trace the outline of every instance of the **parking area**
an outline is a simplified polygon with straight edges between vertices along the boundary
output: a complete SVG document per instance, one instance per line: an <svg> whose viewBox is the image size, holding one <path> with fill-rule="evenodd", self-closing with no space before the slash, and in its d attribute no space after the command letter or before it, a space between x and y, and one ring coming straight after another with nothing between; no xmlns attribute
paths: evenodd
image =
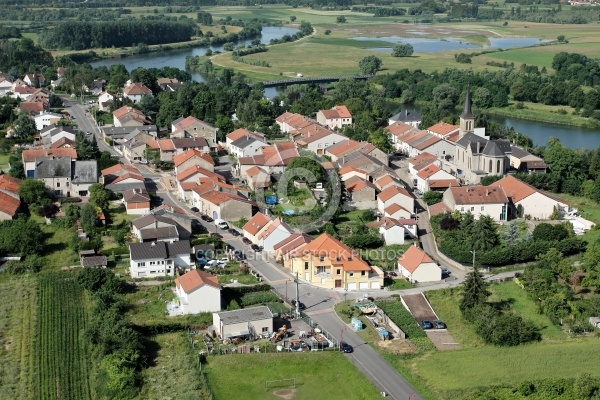
<svg viewBox="0 0 600 400"><path fill-rule="evenodd" d="M460 344L456 342L450 333L445 329L441 330L435 329L437 330L427 330L425 331L429 339L431 340L438 350L451 350L460 349Z"/></svg>
<svg viewBox="0 0 600 400"><path fill-rule="evenodd" d="M419 293L420 294L404 295L403 294L402 299L415 319L420 323L423 320L427 320L431 321L439 319L428 302L425 298L423 294Z"/></svg>

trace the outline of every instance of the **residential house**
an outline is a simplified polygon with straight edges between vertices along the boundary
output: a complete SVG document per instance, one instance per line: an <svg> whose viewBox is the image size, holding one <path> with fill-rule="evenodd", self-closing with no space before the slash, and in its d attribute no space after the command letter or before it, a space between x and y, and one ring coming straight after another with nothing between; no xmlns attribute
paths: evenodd
<svg viewBox="0 0 600 400"><path fill-rule="evenodd" d="M246 176L245 181L248 186L249 187L255 190L259 188L266 188L270 186L271 182L271 176L269 172L263 168L254 166L246 170Z"/></svg>
<svg viewBox="0 0 600 400"><path fill-rule="evenodd" d="M132 221L132 233L142 242L159 240L160 241L173 242L175 241L189 239L192 231L191 222L192 219L181 209L177 207L161 206L152 210L147 214Z"/></svg>
<svg viewBox="0 0 600 400"><path fill-rule="evenodd" d="M317 122L322 125L326 126L331 129L335 129L336 128L341 129L345 126L352 125L352 116L348 110L345 105L338 105L329 110L319 110L316 116Z"/></svg>
<svg viewBox="0 0 600 400"><path fill-rule="evenodd" d="M258 140L258 141L266 143L267 141L264 134L254 131L250 131L244 128L239 128L226 135L226 139L224 147L229 150L231 143L243 137L252 137Z"/></svg>
<svg viewBox="0 0 600 400"><path fill-rule="evenodd" d="M134 103L138 103L141 101L142 97L147 95L152 96L152 91L148 87L143 84L139 83L131 83L123 89L123 97L129 99Z"/></svg>
<svg viewBox="0 0 600 400"><path fill-rule="evenodd" d="M176 176L177 181L179 198L187 202L191 201L192 189L204 183L212 182L214 185L218 184L222 184L232 191L232 195L237 193L234 187L226 184L225 178L221 175L202 168L196 165L194 165L187 169L178 173ZM213 185L210 189L214 189Z"/></svg>
<svg viewBox="0 0 600 400"><path fill-rule="evenodd" d="M97 160L87 160L83 161L79 160L73 160L72 165L71 194L81 197L87 197L89 193L89 189L91 185L98 183Z"/></svg>
<svg viewBox="0 0 600 400"><path fill-rule="evenodd" d="M404 147L405 143L400 139L405 135L414 132L420 132L417 128L409 124L401 122L393 122L384 129L390 134L394 148L404 154L408 154L408 148Z"/></svg>
<svg viewBox="0 0 600 400"><path fill-rule="evenodd" d="M130 276L133 278L143 278L165 276L174 276L176 268L189 269L191 264L190 256L191 252L190 242L187 240L183 240L170 243L160 242L130 243Z"/></svg>
<svg viewBox="0 0 600 400"><path fill-rule="evenodd" d="M197 314L203 312L213 312L221 310L221 286L218 281L218 277L199 270L192 270L175 279L175 292L178 298L181 309L184 315L191 314Z"/></svg>
<svg viewBox="0 0 600 400"><path fill-rule="evenodd" d="M218 129L207 123L192 116L185 117L174 120L171 127L171 138L182 138L205 139L208 145L209 149L207 152L216 150L217 146L217 131Z"/></svg>
<svg viewBox="0 0 600 400"><path fill-rule="evenodd" d="M291 271L293 275L297 274L300 279L317 286L332 289L362 290L371 289L380 289L383 285L384 274L380 267L370 266L360 258L359 254L327 233L323 233L300 249L293 251L291 257Z"/></svg>
<svg viewBox="0 0 600 400"><path fill-rule="evenodd" d="M343 182L346 192L346 200L348 204L357 209L370 209L375 208L377 203L376 194L376 186L369 181L357 176L355 176Z"/></svg>
<svg viewBox="0 0 600 400"><path fill-rule="evenodd" d="M450 187L460 186L458 180L452 175L434 164L431 164L426 167L417 173L416 178L417 183L416 188L422 193L424 193L433 190L430 186L431 182L435 181L436 190L444 190ZM443 180L446 186L439 189L439 185L443 183L439 182Z"/></svg>
<svg viewBox="0 0 600 400"><path fill-rule="evenodd" d="M102 127L101 130L103 140L107 141L111 141L117 144L122 144L136 138L140 141L147 143L152 140L157 138L158 132L156 125L133 125L131 126L114 127L108 126Z"/></svg>
<svg viewBox="0 0 600 400"><path fill-rule="evenodd" d="M533 155L527 151L515 145L511 145L511 151L508 155L510 166L510 168L515 170L519 172L536 173L545 173L547 169L547 166L543 160L539 157Z"/></svg>
<svg viewBox="0 0 600 400"><path fill-rule="evenodd" d="M11 97L15 99L19 99L25 102L27 98L34 94L37 90L37 89L29 86L23 85L24 86L19 85L15 85L14 81L13 84L11 91L12 93Z"/></svg>
<svg viewBox="0 0 600 400"><path fill-rule="evenodd" d="M176 175L183 171L196 166L202 169L207 171L214 172L215 162L210 154L204 153L196 149L189 149L173 157L174 169L174 174Z"/></svg>
<svg viewBox="0 0 600 400"><path fill-rule="evenodd" d="M424 152L408 160L408 167L409 173L415 181L419 172L424 169L433 164L439 166L440 168L441 164L436 155Z"/></svg>
<svg viewBox="0 0 600 400"><path fill-rule="evenodd" d="M385 215L386 209L393 204L399 205L406 212L406 216L403 218L410 218L414 213L414 199L406 189L394 186L391 186L377 195L377 208L381 213Z"/></svg>
<svg viewBox="0 0 600 400"><path fill-rule="evenodd" d="M263 247L264 251L270 252L274 252L274 246L294 233L294 230L279 217L270 221L256 234L257 244Z"/></svg>
<svg viewBox="0 0 600 400"><path fill-rule="evenodd" d="M279 142L262 148L261 153L253 156L238 158L237 163L232 169L233 173L238 176L248 184L251 180L246 172L256 166L258 170L266 171L270 177L275 174L280 174L284 172L286 166L295 158L300 157L294 143L288 142Z"/></svg>
<svg viewBox="0 0 600 400"><path fill-rule="evenodd" d="M98 97L98 106L100 111L104 111L105 112L109 111L110 107L110 105L114 100L114 96L107 92L102 92Z"/></svg>
<svg viewBox="0 0 600 400"><path fill-rule="evenodd" d="M276 118L276 122L280 128L280 131L284 133L290 133L299 129L304 126L314 124L314 122L304 116L300 114L286 112L278 117Z"/></svg>
<svg viewBox="0 0 600 400"><path fill-rule="evenodd" d="M251 243L257 244L258 242L257 234L261 231L261 229L265 226L271 221L269 217L260 212L255 213L242 228L243 236L247 238L253 242Z"/></svg>
<svg viewBox="0 0 600 400"><path fill-rule="evenodd" d="M113 112L113 123L114 127L122 127L141 126L149 124L150 122L148 119L141 111L130 106L124 106L114 111Z"/></svg>
<svg viewBox="0 0 600 400"><path fill-rule="evenodd" d="M13 83L7 76L0 76L0 97L6 96L8 93L12 91Z"/></svg>
<svg viewBox="0 0 600 400"><path fill-rule="evenodd" d="M442 278L442 269L432 260L430 256L416 246L411 246L398 260L399 273L412 283L417 283L440 281Z"/></svg>
<svg viewBox="0 0 600 400"><path fill-rule="evenodd" d="M563 200L555 196L541 192L532 186L510 175L505 177L487 186L501 189L509 200L509 219L528 215L532 218L544 220L548 220L552 214L556 211L562 214L570 209L569 205Z"/></svg>
<svg viewBox="0 0 600 400"><path fill-rule="evenodd" d="M401 123L409 125L415 128L419 127L422 118L420 113L415 110L411 110L406 109L398 111L398 113L388 119L388 124L391 125L395 123Z"/></svg>
<svg viewBox="0 0 600 400"><path fill-rule="evenodd" d="M293 138L299 148L302 148L310 151L318 155L324 155L327 148L341 141L347 140L347 137L329 129L320 126L316 124L312 124L312 125L304 127L296 131Z"/></svg>
<svg viewBox="0 0 600 400"><path fill-rule="evenodd" d="M304 233L295 233L278 243L273 246L274 252L274 258L279 261L283 262L284 268L292 269L291 268L292 257L291 256L293 251L301 251L304 246L312 241L314 239L312 237Z"/></svg>
<svg viewBox="0 0 600 400"><path fill-rule="evenodd" d="M383 164L377 159L368 155L364 154L360 151L356 151L350 154L345 155L338 159L336 162L340 170L341 170L347 167L353 167L364 171L371 175L372 172L379 170L383 167L390 168Z"/></svg>
<svg viewBox="0 0 600 400"><path fill-rule="evenodd" d="M476 220L482 215L487 215L491 217L496 221L505 221L509 218L508 209L509 201L503 189L498 187L489 187L478 185L473 186L453 187L449 188L444 192L442 201L451 212L458 211L462 213L470 212Z"/></svg>
<svg viewBox="0 0 600 400"><path fill-rule="evenodd" d="M133 139L124 143L122 146L122 150L124 158L128 160L131 163L135 162L139 162L146 159L146 154L145 152L147 147L146 143L142 141L138 141L137 139Z"/></svg>
<svg viewBox="0 0 600 400"><path fill-rule="evenodd" d="M197 150L202 153L210 153L210 148L206 139L199 137L197 138L185 138L163 139L147 142L149 147L160 150L160 160L164 162L172 162L175 156L183 153L188 150L193 149Z"/></svg>
<svg viewBox="0 0 600 400"><path fill-rule="evenodd" d="M344 182L353 178L357 177L364 180L369 180L369 174L365 171L359 168L351 166L348 166L343 168L339 169L338 173L343 183Z"/></svg>
<svg viewBox="0 0 600 400"><path fill-rule="evenodd" d="M341 158L358 151L364 154L372 157L378 160L383 165L389 165L389 156L385 153L370 143L366 142L360 142L348 139L331 146L326 149L325 154L329 156L334 162Z"/></svg>
<svg viewBox="0 0 600 400"><path fill-rule="evenodd" d="M256 138L256 137L248 135L249 136L244 136L234 141L229 144L229 152L237 158L244 157L252 156L260 153L262 148L269 145L266 142Z"/></svg>
<svg viewBox="0 0 600 400"><path fill-rule="evenodd" d="M56 142L63 139L67 139L74 143L75 142L77 130L71 127L51 125L42 129L39 133L40 140L43 146L50 146Z"/></svg>
<svg viewBox="0 0 600 400"><path fill-rule="evenodd" d="M383 191L389 187L394 186L402 188L405 186L400 179L396 175L388 174L384 174L374 180L374 184L378 191Z"/></svg>
<svg viewBox="0 0 600 400"><path fill-rule="evenodd" d="M35 87L45 86L45 78L43 74L39 72L35 73L32 73L26 74L23 80L26 84L30 86ZM36 81L37 78L37 83Z"/></svg>
<svg viewBox="0 0 600 400"><path fill-rule="evenodd" d="M75 141L70 139L64 137L60 139L51 144L50 147L51 149L64 148L75 148Z"/></svg>
<svg viewBox="0 0 600 400"><path fill-rule="evenodd" d="M106 188L114 192L122 192L129 189L138 188L145 188L145 181L140 171L135 166L120 164L118 164L111 167L101 170L100 183L104 184Z"/></svg>
<svg viewBox="0 0 600 400"><path fill-rule="evenodd" d="M406 209L396 203L392 203L383 210L382 215L388 217L395 219L406 219L410 218L414 216L414 214L412 214Z"/></svg>
<svg viewBox="0 0 600 400"><path fill-rule="evenodd" d="M72 160L70 157L38 157L35 162L34 177L36 179L42 180L47 188L55 195L59 197L69 197L71 196Z"/></svg>
<svg viewBox="0 0 600 400"><path fill-rule="evenodd" d="M126 208L126 214L130 215L141 214L148 214L150 211L150 203L151 199L148 193L145 189L140 188L134 189L129 189L122 192L123 198L123 202Z"/></svg>
<svg viewBox="0 0 600 400"><path fill-rule="evenodd" d="M209 334L214 334L224 340L230 340L233 338L247 338L253 340L261 337L266 337L274 331L273 324L273 314L268 306L259 306L257 307L252 307L236 310L213 313L213 324L209 329Z"/></svg>
<svg viewBox="0 0 600 400"><path fill-rule="evenodd" d="M0 174L0 220L6 220L13 219L17 214L20 208L20 197L18 191L20 185L24 182L21 180L4 174Z"/></svg>
<svg viewBox="0 0 600 400"><path fill-rule="evenodd" d="M203 214L211 216L215 220L219 219L227 221L236 221L243 218L250 219L252 215L253 202L233 194L217 191L212 191L199 195L199 200L198 207Z"/></svg>
<svg viewBox="0 0 600 400"><path fill-rule="evenodd" d="M48 112L42 112L34 117L36 128L39 131L51 125L56 124L62 119L62 115L56 113Z"/></svg>
<svg viewBox="0 0 600 400"><path fill-rule="evenodd" d="M384 240L386 245L399 244L405 244L405 240L415 238L417 237L417 223L415 219L398 219L387 217L385 217L377 221L367 224L367 227L377 229L378 232Z"/></svg>
<svg viewBox="0 0 600 400"><path fill-rule="evenodd" d="M157 83L161 90L168 92L174 92L178 90L181 86L181 83L175 78L171 78L163 77L161 78L157 78Z"/></svg>
<svg viewBox="0 0 600 400"><path fill-rule="evenodd" d="M39 158L63 157L67 157L73 159L77 159L77 154L75 148L58 148L56 149L28 149L22 151L22 160L24 168L25 176L33 178L35 174L36 166L36 160Z"/></svg>

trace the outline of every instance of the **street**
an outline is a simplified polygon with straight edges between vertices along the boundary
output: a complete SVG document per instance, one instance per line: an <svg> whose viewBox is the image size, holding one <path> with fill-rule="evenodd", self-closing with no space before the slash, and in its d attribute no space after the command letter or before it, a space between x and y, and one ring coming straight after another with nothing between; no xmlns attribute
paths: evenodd
<svg viewBox="0 0 600 400"><path fill-rule="evenodd" d="M91 132L95 136L100 152L107 151L112 155L121 159L121 155L113 148L107 145L102 138L100 130L91 116L86 111L89 106L76 103L68 107L68 110L77 123L78 127L86 136L88 138L87 132Z"/></svg>

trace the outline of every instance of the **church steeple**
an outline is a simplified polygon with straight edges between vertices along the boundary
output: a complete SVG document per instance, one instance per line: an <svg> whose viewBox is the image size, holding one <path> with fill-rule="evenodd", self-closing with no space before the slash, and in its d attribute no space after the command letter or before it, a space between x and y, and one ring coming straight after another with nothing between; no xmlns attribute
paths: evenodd
<svg viewBox="0 0 600 400"><path fill-rule="evenodd" d="M468 84L465 100L464 107L463 111L460 116L460 123L459 138L462 138L465 134L473 132L474 128L474 116L471 110L472 101L471 100L470 87Z"/></svg>

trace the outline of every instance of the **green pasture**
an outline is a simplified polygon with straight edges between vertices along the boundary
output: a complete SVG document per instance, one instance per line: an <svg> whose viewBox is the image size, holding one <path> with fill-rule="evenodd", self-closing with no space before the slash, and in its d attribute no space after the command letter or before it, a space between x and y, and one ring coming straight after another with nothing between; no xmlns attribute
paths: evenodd
<svg viewBox="0 0 600 400"><path fill-rule="evenodd" d="M209 357L207 364L204 366L210 387L214 394L215 399L282 399L272 393L276 390L289 388L289 384L279 383L279 387L265 388L265 382L292 378L296 378L296 390L291 398L295 400L330 399L340 399L357 400L376 399L381 397L376 388L347 359L342 353L335 351L325 352L243 354L235 354Z"/></svg>

